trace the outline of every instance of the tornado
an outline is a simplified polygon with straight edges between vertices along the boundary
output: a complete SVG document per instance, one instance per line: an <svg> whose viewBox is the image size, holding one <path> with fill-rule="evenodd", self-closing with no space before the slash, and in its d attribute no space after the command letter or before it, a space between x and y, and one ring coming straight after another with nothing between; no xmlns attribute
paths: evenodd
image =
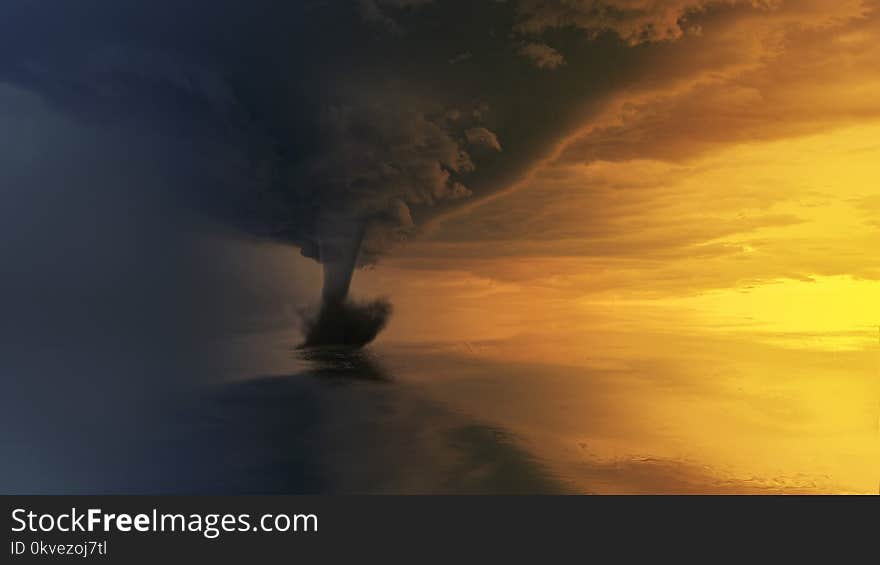
<svg viewBox="0 0 880 565"><path fill-rule="evenodd" d="M349 290L363 240L366 226L363 222L354 222L348 229L341 229L336 224L332 230L324 230L319 242L319 254L323 272L323 284L320 303L317 312L311 316L304 316L305 339L299 348L360 348L373 341L386 325L392 311L391 303L385 299L376 299L366 302L357 302L349 299Z"/></svg>

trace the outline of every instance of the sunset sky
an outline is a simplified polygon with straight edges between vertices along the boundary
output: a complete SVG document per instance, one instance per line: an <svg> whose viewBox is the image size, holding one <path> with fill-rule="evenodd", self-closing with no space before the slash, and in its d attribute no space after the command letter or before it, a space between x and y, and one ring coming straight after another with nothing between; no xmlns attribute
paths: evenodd
<svg viewBox="0 0 880 565"><path fill-rule="evenodd" d="M30 278L71 281L64 291L39 294L39 310L66 316L97 296L117 298L131 326L217 335L248 348L276 331L285 344L302 338L301 311L320 300L323 265L352 253L360 258L350 291L356 299L390 298L395 314L371 347L405 369L400 380L470 416L510 429L561 477L583 490L606 492L877 492L880 476L880 28L880 2L871 0L341 0L258 9L230 1L165 10L150 3L124 11L106 3L99 12L22 3L0 22L0 187L13 204L0 210L0 220L23 233L6 247L30 266L2 283L3 295L22 297L8 319L30 320L29 298L43 291ZM413 360L415 353L460 361L494 363L506 379L502 393ZM289 350L261 355L245 372L285 370ZM22 335L30 325L9 322L9 334Z"/></svg>
<svg viewBox="0 0 880 565"><path fill-rule="evenodd" d="M485 345L483 354L537 361L552 356L567 364L634 369L674 363L681 374L672 379L693 391L660 393L652 386L633 386L621 411L687 437L702 460L756 474L801 469L805 475L823 475L824 486L870 492L877 491L880 402L880 69L880 14L870 2L742 2L722 9L717 2L628 2L658 7L658 19L699 4L706 8L658 45L632 47L652 63L629 82L603 97L596 110L574 124L522 178L490 197L475 200L433 220L424 232L371 273L357 275L373 293L385 290L395 297L399 313L385 339L461 341ZM630 449L643 455L676 456L678 449L652 441Z"/></svg>

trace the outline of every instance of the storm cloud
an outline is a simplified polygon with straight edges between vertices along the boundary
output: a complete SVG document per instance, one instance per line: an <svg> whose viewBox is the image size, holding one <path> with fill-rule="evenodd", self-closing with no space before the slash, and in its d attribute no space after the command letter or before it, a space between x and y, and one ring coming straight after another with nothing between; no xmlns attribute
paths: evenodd
<svg viewBox="0 0 880 565"><path fill-rule="evenodd" d="M117 131L124 147L126 136L174 139L175 154L160 143L141 150L163 163L164 179L149 189L166 213L189 215L193 226L207 221L241 234L292 244L324 266L323 302L346 305L354 268L372 264L397 243L413 236L420 221L476 193L488 193L540 154L541 140L552 138L575 105L577 91L559 100L550 120L538 92L512 101L506 96L512 88L525 94L517 76L524 64L510 40L491 31L499 22L510 29L517 16L511 6L483 2L473 7L474 20L462 23L457 16L470 3L409 1L296 4L217 2L186 5L146 4L123 9L110 2L93 1L73 7L18 2L9 6L1 25L0 80L35 95L63 115L92 129ZM476 55L453 68L437 70L437 63L469 50ZM490 88L479 68L488 62L501 65ZM92 172L95 186L115 183L98 165ZM43 166L51 167L53 156L44 156Z"/></svg>
<svg viewBox="0 0 880 565"><path fill-rule="evenodd" d="M600 107L615 89L651 67L652 58L634 44L673 41L716 9L771 10L775 6L689 0L669 2L486 2L403 0L340 1L315 3L237 2L153 3L121 8L116 3L94 0L74 6L19 2L7 5L0 27L0 81L43 101L52 111L92 131L113 132L121 147L135 148L162 178L137 192L150 195L157 229L170 230L163 218L179 218L172 239L210 224L226 233L290 244L323 266L322 313L349 305L352 275L359 266L373 265L398 244L413 237L429 219L511 185ZM91 168L95 195L120 188L110 161ZM41 155L40 166L53 169L57 155ZM109 220L123 213L111 206L100 208ZM324 327L324 321L309 318L306 327ZM389 312L376 306L351 311ZM387 321L371 314L377 329Z"/></svg>

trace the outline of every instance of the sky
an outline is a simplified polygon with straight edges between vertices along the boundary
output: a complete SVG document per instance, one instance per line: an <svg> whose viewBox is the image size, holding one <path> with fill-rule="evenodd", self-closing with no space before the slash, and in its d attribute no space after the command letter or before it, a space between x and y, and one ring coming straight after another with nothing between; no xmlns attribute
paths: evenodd
<svg viewBox="0 0 880 565"><path fill-rule="evenodd" d="M124 9L98 0L66 6L10 1L0 22L1 221L16 233L2 247L4 261L26 266L0 283L0 294L12 300L0 332L30 346L78 327L83 305L99 300L98 319L139 358L139 345L175 330L188 341L182 352L188 367L204 361L197 344L215 335L298 325L301 310L319 303L322 283L340 275L346 288L356 262L350 296L361 302L386 296L395 309L375 347L431 347L488 360L543 364L625 375L627 386L597 377L580 392L612 395L621 419L641 424L615 440L589 414L543 429L515 411L495 415L561 459L572 444L587 443L595 460L697 461L735 476L787 477L793 488L876 493L880 410L880 140L880 4L873 0L357 0L298 2L141 3ZM76 349L98 348L93 323ZM468 409L484 415L495 408L485 399ZM42 282L68 280L61 294Z"/></svg>
<svg viewBox="0 0 880 565"><path fill-rule="evenodd" d="M537 362L551 357L565 364L595 368L648 366L661 373L673 361L676 385L706 390L661 394L652 386L630 385L620 411L669 429L667 439L613 441L613 453L629 443L632 452L677 459L696 452L696 460L781 475L795 467L822 478L820 489L876 492L880 372L880 215L880 133L876 38L879 19L870 3L787 2L764 6L705 7L690 26L668 32L661 45L650 45L652 65L623 87L602 97L596 110L558 139L522 178L489 197L474 200L431 221L425 232L375 271L366 275L377 290L392 285L399 312L387 339L465 341L482 356ZM658 19L689 3L633 3L658 7ZM690 448L661 446L671 437L687 438ZM839 459L836 465L815 464L824 454ZM628 26L617 31L634 43ZM417 297L431 295L430 306ZM649 396L656 404L639 406Z"/></svg>

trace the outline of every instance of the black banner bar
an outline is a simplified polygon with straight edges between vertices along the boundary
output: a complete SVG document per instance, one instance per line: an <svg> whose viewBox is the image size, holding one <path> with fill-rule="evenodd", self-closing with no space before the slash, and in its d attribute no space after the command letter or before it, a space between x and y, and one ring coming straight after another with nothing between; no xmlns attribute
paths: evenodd
<svg viewBox="0 0 880 565"><path fill-rule="evenodd" d="M542 563L594 558L608 550L619 558L647 554L701 553L708 544L715 552L765 555L771 547L787 555L800 551L848 554L861 545L874 549L880 499L872 497L410 497L381 496L313 497L8 496L3 498L5 542L2 563L54 562L155 563L169 562L228 563L333 563L345 560L417 563L438 558L454 562L471 562L480 555L495 562L512 558Z"/></svg>

